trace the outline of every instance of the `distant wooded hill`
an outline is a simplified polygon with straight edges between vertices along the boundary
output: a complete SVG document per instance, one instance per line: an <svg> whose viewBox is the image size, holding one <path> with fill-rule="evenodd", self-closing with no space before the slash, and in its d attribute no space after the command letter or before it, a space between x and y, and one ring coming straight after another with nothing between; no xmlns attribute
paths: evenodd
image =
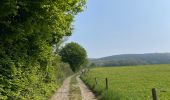
<svg viewBox="0 0 170 100"><path fill-rule="evenodd" d="M139 65L154 64L170 64L170 53L149 53L147 54L127 54L117 55L105 57L96 59L92 58L89 59L90 62L92 66L96 65L97 66L118 66L133 65Z"/></svg>

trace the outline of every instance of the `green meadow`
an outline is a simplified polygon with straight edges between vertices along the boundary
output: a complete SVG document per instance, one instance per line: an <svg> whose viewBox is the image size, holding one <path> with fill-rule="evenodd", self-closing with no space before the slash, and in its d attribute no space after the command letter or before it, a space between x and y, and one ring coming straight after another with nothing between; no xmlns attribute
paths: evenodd
<svg viewBox="0 0 170 100"><path fill-rule="evenodd" d="M159 100L170 100L170 65L168 64L164 65L152 65L136 66L116 67L101 67L90 69L91 70L84 75L81 76L81 77L85 83L89 86L97 96L99 99L104 100L152 100L152 94L151 90L152 88L156 88L158 97ZM108 78L108 90L105 89L105 78ZM97 85L96 86L95 77L97 81Z"/></svg>

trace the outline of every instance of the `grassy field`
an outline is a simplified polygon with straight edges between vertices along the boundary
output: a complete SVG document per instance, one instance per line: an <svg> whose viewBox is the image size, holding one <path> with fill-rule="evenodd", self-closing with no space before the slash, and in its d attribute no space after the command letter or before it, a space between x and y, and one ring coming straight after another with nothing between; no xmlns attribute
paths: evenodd
<svg viewBox="0 0 170 100"><path fill-rule="evenodd" d="M130 67L132 66L124 67L102 67L91 69L86 75L82 76L82 78L87 85L97 94L100 99L105 100L152 100L152 96L151 91L152 88L156 88L159 99L160 100L170 100L170 65L146 65L144 66L136 66ZM106 76L108 79L108 83L109 87L108 91L106 91L105 86L105 80ZM96 86L95 83L95 76L97 79L98 84Z"/></svg>

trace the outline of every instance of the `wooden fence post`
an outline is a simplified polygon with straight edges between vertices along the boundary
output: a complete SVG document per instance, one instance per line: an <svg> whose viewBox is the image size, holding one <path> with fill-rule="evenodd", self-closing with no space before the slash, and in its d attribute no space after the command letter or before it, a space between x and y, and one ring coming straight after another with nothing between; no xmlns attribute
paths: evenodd
<svg viewBox="0 0 170 100"><path fill-rule="evenodd" d="M95 76L95 84L97 87L97 78Z"/></svg>
<svg viewBox="0 0 170 100"><path fill-rule="evenodd" d="M152 88L152 94L153 100L158 100L157 93L155 88Z"/></svg>
<svg viewBox="0 0 170 100"><path fill-rule="evenodd" d="M82 69L81 74L83 77L83 71Z"/></svg>
<svg viewBox="0 0 170 100"><path fill-rule="evenodd" d="M107 78L105 79L106 85L106 90L108 90L108 79Z"/></svg>
<svg viewBox="0 0 170 100"><path fill-rule="evenodd" d="M85 76L85 72L83 68L83 76Z"/></svg>

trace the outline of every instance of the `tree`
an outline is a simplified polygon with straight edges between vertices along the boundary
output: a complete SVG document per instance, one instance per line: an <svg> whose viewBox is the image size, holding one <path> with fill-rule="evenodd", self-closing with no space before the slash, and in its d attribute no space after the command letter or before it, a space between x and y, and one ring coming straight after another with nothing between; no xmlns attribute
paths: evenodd
<svg viewBox="0 0 170 100"><path fill-rule="evenodd" d="M73 42L70 43L66 44L61 50L59 54L64 62L65 62L69 63L71 68L74 72L78 70L79 68L80 70L81 64L82 66L85 62L86 64L87 58L86 50L78 44Z"/></svg>
<svg viewBox="0 0 170 100"><path fill-rule="evenodd" d="M96 64L94 63L92 63L88 66L92 67L96 67Z"/></svg>

